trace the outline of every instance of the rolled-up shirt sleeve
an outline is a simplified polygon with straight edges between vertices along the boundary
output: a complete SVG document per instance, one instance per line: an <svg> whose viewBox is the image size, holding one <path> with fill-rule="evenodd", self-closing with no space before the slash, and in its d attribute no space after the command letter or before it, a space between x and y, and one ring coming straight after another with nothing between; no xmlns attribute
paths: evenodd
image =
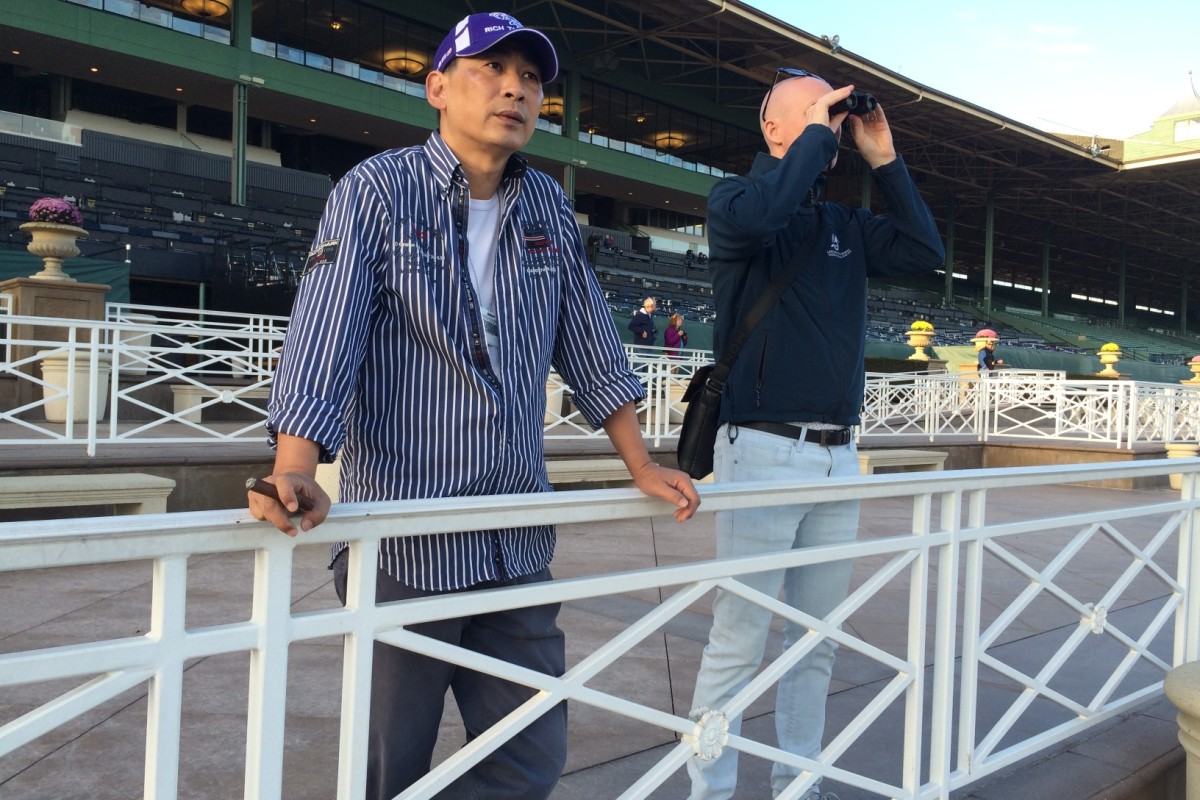
<svg viewBox="0 0 1200 800"><path fill-rule="evenodd" d="M563 376L574 392L572 401L593 428L598 428L621 406L641 399L646 395L643 386L631 369L617 330L593 271L586 260L577 224L564 196L559 212L564 232L564 284L553 361L556 370Z"/></svg>

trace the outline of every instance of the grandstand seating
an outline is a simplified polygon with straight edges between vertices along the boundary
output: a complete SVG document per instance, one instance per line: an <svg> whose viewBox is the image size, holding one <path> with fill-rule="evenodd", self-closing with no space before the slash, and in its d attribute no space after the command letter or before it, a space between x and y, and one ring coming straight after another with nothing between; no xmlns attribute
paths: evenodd
<svg viewBox="0 0 1200 800"><path fill-rule="evenodd" d="M3 133L0 141L0 234L13 246L24 246L25 236L17 231L33 201L48 195L73 198L83 214L88 237L79 244L84 254L128 244L134 247L203 255L211 268L226 269L233 260L231 253L267 250L269 262L291 263L297 246L307 249L331 185L327 177L259 164L248 165L247 207L230 204L229 159L87 131L80 146ZM204 280L205 274L196 274L195 281Z"/></svg>
<svg viewBox="0 0 1200 800"><path fill-rule="evenodd" d="M66 196L79 204L89 236L79 244L85 255L126 245L201 258L212 273L246 286L294 289L331 184L328 177L259 164L248 164L247 206L230 204L229 159L85 130L81 146L0 132L0 241L23 248L27 237L18 231L32 202L44 196ZM903 342L910 323L921 318L935 325L938 345L969 345L976 331L986 326L996 330L1005 346L1091 352L1109 340L1120 345L1128 358L1168 364L1184 363L1200 350L1200 338L1134 327L1119 327L1105 320L994 311L990 315L966 301L947 306L939 293L910 288L873 286L868 299L867 335L869 340ZM614 248L590 247L587 252L614 314L628 317L649 294L658 298L662 313L680 312L692 322L711 323L715 318L708 263L689 261L680 253L647 247L648 240L628 230L582 225L582 236L613 237Z"/></svg>

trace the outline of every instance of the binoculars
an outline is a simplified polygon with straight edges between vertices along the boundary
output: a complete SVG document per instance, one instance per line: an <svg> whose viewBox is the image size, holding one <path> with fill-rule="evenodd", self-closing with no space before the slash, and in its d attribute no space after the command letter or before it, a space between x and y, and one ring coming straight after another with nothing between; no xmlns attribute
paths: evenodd
<svg viewBox="0 0 1200 800"><path fill-rule="evenodd" d="M854 115L862 116L874 111L878 105L878 101L872 93L854 90L847 97L831 106L829 112L831 116L844 112Z"/></svg>

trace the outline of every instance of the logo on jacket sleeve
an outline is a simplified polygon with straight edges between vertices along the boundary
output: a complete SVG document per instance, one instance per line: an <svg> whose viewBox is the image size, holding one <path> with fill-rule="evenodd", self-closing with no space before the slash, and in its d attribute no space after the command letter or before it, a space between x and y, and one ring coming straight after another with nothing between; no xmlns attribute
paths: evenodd
<svg viewBox="0 0 1200 800"><path fill-rule="evenodd" d="M319 267L336 262L341 238L322 241L316 244L308 254L302 276L307 276Z"/></svg>
<svg viewBox="0 0 1200 800"><path fill-rule="evenodd" d="M836 233L831 233L831 238L830 247L827 251L828 256L840 259L844 258L851 254L852 250L848 249L844 250L840 250L840 243Z"/></svg>

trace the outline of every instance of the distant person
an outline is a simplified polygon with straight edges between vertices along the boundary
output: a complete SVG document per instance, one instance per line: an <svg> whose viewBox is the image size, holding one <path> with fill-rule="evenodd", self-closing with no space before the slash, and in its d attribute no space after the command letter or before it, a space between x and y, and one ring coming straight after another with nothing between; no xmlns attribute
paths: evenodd
<svg viewBox="0 0 1200 800"><path fill-rule="evenodd" d="M675 358L681 357L681 349L686 348L688 339L687 333L683 328L683 316L679 313L672 313L669 318L669 323L664 333L664 340L665 352L668 357Z"/></svg>
<svg viewBox="0 0 1200 800"><path fill-rule="evenodd" d="M998 342L994 338L985 343L978 353L978 370L982 374L995 370L998 366L1003 366L1003 360L995 358L995 352Z"/></svg>
<svg viewBox="0 0 1200 800"><path fill-rule="evenodd" d="M700 500L686 474L658 466L647 454L633 406L645 393L629 362L584 252L579 228L559 184L518 155L536 128L545 83L555 80L559 62L549 38L502 12L467 15L442 41L425 81L425 97L438 114L438 125L423 145L387 150L356 165L334 186L321 219L294 306L271 394L267 429L277 454L269 481L280 499L249 495L250 512L294 536L325 520L331 501L314 478L318 462L330 462L341 450L340 499L351 502L549 492L543 446L545 382L552 367L573 387L575 405L592 426L603 427L641 491L670 502L679 521L692 517ZM468 742L529 701L534 689L376 640L373 649L367 764L368 800L393 799L429 771L448 690L454 694ZM375 601L379 603L549 581L556 536L553 525L533 525L382 539L370 559L377 564ZM549 796L566 761L566 706L559 704L528 724L441 792L440 797L537 800ZM413 625L409 630L453 646L554 676L565 670L564 640L554 603L489 611ZM344 603L348 586L347 543L333 546L334 585ZM308 506L296 524L288 517Z"/></svg>
<svg viewBox="0 0 1200 800"><path fill-rule="evenodd" d="M994 330L986 328L977 332L973 340L977 348L977 368L980 375L993 371L999 366L1003 365L1003 361L995 358L994 352L997 346L999 338Z"/></svg>
<svg viewBox="0 0 1200 800"><path fill-rule="evenodd" d="M657 330L653 315L656 309L656 300L652 297L646 297L643 302L642 308L636 310L627 327L634 334L633 343L639 346L651 347L655 345L657 340Z"/></svg>

